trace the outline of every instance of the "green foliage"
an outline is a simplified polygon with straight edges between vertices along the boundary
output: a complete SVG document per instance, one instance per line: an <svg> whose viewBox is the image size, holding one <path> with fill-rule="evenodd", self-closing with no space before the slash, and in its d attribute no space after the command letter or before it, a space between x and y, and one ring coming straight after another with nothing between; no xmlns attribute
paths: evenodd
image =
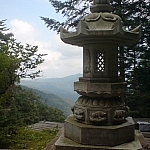
<svg viewBox="0 0 150 150"><path fill-rule="evenodd" d="M67 116L71 114L71 107L73 107L73 102L70 101L59 97L57 95L45 93L41 91L33 89L32 89L36 94L40 96L40 100L42 103L46 103L47 105L51 107L56 108L62 111L64 114L65 115Z"/></svg>
<svg viewBox="0 0 150 150"><path fill-rule="evenodd" d="M130 106L133 117L149 117L150 115L150 99L149 101L150 95L150 62L150 58L148 52L146 56L148 58L146 59L145 59L139 63L138 67L135 68L137 69L134 69L131 80L130 79L131 85L129 89L129 100L127 101Z"/></svg>
<svg viewBox="0 0 150 150"><path fill-rule="evenodd" d="M14 58L18 60L14 63L15 68L13 68L16 74L17 77L22 78L34 78L39 76L40 71L38 70L39 71L34 70L39 64L43 63L44 59L41 57L45 55L46 54L37 54L38 48L37 46L32 46L28 44L25 45L25 46L20 43L17 43L16 40L15 40L11 38L11 39L6 42L4 42L0 43L0 52L1 52L8 56L9 58L14 59ZM13 67L13 63L12 66Z"/></svg>
<svg viewBox="0 0 150 150"><path fill-rule="evenodd" d="M55 108L49 107L45 104L42 104L39 99L39 96L31 91L32 90L27 90L23 89L20 87L16 87L14 93L14 98L10 105L9 109L2 109L2 107L1 106L0 113L0 148L7 148L11 147L13 143L12 142L14 135L15 137L18 131L18 127L30 125L38 122L42 120L48 121L63 122L65 118L65 117L61 111Z"/></svg>
<svg viewBox="0 0 150 150"><path fill-rule="evenodd" d="M92 0L71 0L63 1L53 0L49 0L49 1L54 8L56 12L56 13L60 13L64 16L62 17L66 17L66 20L62 22L59 21L52 18L42 17L41 18L45 23L50 30L53 30L59 32L60 27L62 26L66 28L75 28L77 25L80 19L85 15L89 13L89 7L91 4Z"/></svg>
<svg viewBox="0 0 150 150"><path fill-rule="evenodd" d="M4 23L6 20L1 20L0 23L0 41L8 41L10 38L11 37L14 35L11 33L6 33L4 34L3 32L8 30L6 27Z"/></svg>
<svg viewBox="0 0 150 150"><path fill-rule="evenodd" d="M18 87L16 88L15 97L15 105L18 112L17 114L20 114L20 119L22 119L23 124L26 125L32 124L42 120L50 121L63 122L65 118L65 117L61 111L55 108L50 107L45 104L42 103L39 96L36 94L31 90L27 90L20 88L22 87Z"/></svg>
<svg viewBox="0 0 150 150"><path fill-rule="evenodd" d="M150 14L149 9L150 11L150 4L146 1L140 0L138 1L133 1L129 6L129 4L124 6L128 12L124 17L126 21L125 20L125 25L127 25L129 29L131 29L135 27L141 23L142 25L142 36L139 42L136 44L129 47L124 48L125 63L125 67L126 75L125 75L128 86L127 105L129 105L131 109L131 115L134 117L150 117L149 108L150 103L149 99L150 95L149 96L150 90L149 92L150 82L149 78L150 68L150 64L149 66L150 58L150 54L149 56L150 50L149 48L150 42L149 38L150 34L149 26L150 24ZM132 9L135 8L137 9Z"/></svg>
<svg viewBox="0 0 150 150"><path fill-rule="evenodd" d="M46 54L38 54L38 47L27 44L25 46L18 42L13 38L13 34L6 34L5 31L7 30L4 24L5 20L0 21L0 22L0 148L9 148L13 145L12 140L16 135L18 130L18 127L28 125L37 122L41 119L52 121L58 121L62 122L65 117L62 112L56 109L51 108L46 105L44 105L40 102L38 97L32 92L23 90L15 85L21 78L33 78L38 77L41 71L36 69L38 65L44 62L43 56ZM42 113L46 114L48 117L42 115ZM53 113L53 115L50 114Z"/></svg>
<svg viewBox="0 0 150 150"><path fill-rule="evenodd" d="M48 130L38 131L34 131L29 128L19 128L14 136L11 141L13 146L9 147L15 149L19 149L36 150L40 150L44 149L49 142L55 137L58 131L56 130Z"/></svg>
<svg viewBox="0 0 150 150"><path fill-rule="evenodd" d="M5 92L11 85L15 80L16 82L16 74L15 76L16 70L18 67L17 62L18 64L18 59L13 56L8 56L4 53L0 51L0 86L1 84L0 89L0 95L5 93Z"/></svg>
<svg viewBox="0 0 150 150"><path fill-rule="evenodd" d="M6 34L5 31L7 30L4 23L5 21L6 20L2 20L1 22L0 20L0 81L2 85L0 91L0 95L5 93L9 88L12 85L16 82L18 82L20 78L33 78L38 77L41 71L40 70L36 70L37 66L44 62L43 56L46 54L38 54L38 47L36 46L32 46L28 44L25 45L25 46L20 43L19 43L13 38L13 34L9 33L10 34Z"/></svg>

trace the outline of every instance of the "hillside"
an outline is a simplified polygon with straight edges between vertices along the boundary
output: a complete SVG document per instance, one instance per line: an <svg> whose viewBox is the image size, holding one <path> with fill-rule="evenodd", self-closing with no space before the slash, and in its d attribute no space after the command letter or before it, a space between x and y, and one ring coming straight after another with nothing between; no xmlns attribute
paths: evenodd
<svg viewBox="0 0 150 150"><path fill-rule="evenodd" d="M79 96L74 90L74 82L79 80L77 79L83 75L79 74L75 74L77 75L73 75L62 78L47 78L43 79L29 80L22 80L20 84L28 87L42 91L46 93L52 93L56 95L57 95L62 98L71 100L72 101L76 101Z"/></svg>
<svg viewBox="0 0 150 150"><path fill-rule="evenodd" d="M72 113L71 110L71 108L74 104L72 101L65 99L59 97L59 96L52 94L45 93L39 90L30 88L23 86L22 86L23 88L32 90L33 92L40 96L40 99L42 103L46 103L47 105L52 107L57 108L63 112L65 116L66 115L67 116Z"/></svg>

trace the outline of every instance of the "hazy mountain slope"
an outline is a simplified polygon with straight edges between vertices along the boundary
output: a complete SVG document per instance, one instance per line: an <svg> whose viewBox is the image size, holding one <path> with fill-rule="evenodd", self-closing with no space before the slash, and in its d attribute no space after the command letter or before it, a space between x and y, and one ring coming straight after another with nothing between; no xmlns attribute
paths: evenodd
<svg viewBox="0 0 150 150"><path fill-rule="evenodd" d="M39 99L44 103L45 103L49 106L56 108L58 108L60 110L67 116L72 113L71 110L71 108L74 104L72 101L65 99L59 97L59 96L52 94L48 94L43 92L36 89L32 89L27 87L21 86L26 89L30 89L42 98Z"/></svg>
<svg viewBox="0 0 150 150"><path fill-rule="evenodd" d="M73 75L62 78L48 78L44 79L28 80L22 80L20 84L31 88L37 89L44 92L48 93L52 93L59 96L60 97L74 101L78 99L77 98L80 96L74 91L74 82L78 80L78 78L82 76L81 74L75 74L77 75Z"/></svg>

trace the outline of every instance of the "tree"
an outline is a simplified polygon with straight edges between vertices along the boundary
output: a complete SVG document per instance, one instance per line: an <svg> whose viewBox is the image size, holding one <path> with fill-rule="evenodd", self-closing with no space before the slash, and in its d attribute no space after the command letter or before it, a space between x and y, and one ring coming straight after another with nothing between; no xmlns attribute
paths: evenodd
<svg viewBox="0 0 150 150"><path fill-rule="evenodd" d="M144 93L148 93L150 88L146 86L145 90L143 94L140 94L140 95L139 99L136 95L137 95L137 90L136 88L139 83L138 81L143 77L142 73L140 74L139 72L144 70L144 72L145 76L149 76L149 70L150 66L147 65L147 69L145 69L143 65L140 64L142 63L149 62L150 60L149 52L150 50L150 2L146 0L131 0L133 1L125 0L112 0L110 5L113 5L114 9L114 13L122 17L124 24L125 27L130 30L134 28L140 24L142 24L142 35L141 39L138 43L131 46L120 47L118 48L120 61L119 62L119 68L120 74L125 81L126 81L128 85L126 103L127 101L127 105L131 106L132 110L132 111L136 111L137 107L139 109L138 105L140 105L141 109L143 109L145 105L138 102L142 101L141 100L144 101L149 104L150 102L147 98L143 99L143 95ZM85 15L91 12L89 10L91 4L93 0L78 0L80 1L73 0L63 1L53 0L49 0L49 1L54 8L57 14L58 13L59 13L63 15L65 19L63 22L59 22L59 21L54 19L45 17L41 17L41 18L45 23L50 30L53 30L59 32L60 25L61 26L65 27L64 28L72 30L72 28L76 28L77 25L80 19ZM145 79L143 84L149 85L149 81L147 78L143 78ZM141 93L142 89L141 85L138 90ZM149 113L144 112L148 115ZM140 114L142 115L140 116L146 116L144 115Z"/></svg>
<svg viewBox="0 0 150 150"><path fill-rule="evenodd" d="M24 89L20 86L16 86L14 92L14 99L11 103L10 106L10 110L5 110L0 109L0 134L0 148L10 148L13 144L12 138L15 137L18 129L20 127L30 125L44 120L48 121L63 122L65 118L64 114L59 110L55 108L49 107L45 104L44 104L40 101L40 97L31 90L27 89Z"/></svg>
<svg viewBox="0 0 150 150"><path fill-rule="evenodd" d="M44 62L43 56L46 54L38 54L38 47L36 46L32 46L28 44L25 45L25 46L20 43L19 43L13 38L13 34L9 33L10 34L5 34L6 29L5 24L4 25L5 20L1 20L3 21L0 21L0 63L0 80L1 82L0 95L4 94L8 89L9 87L20 80L20 78L32 78L38 77L41 71L40 70L36 70L37 66Z"/></svg>
<svg viewBox="0 0 150 150"><path fill-rule="evenodd" d="M149 112L146 106L147 104L147 107L150 103L148 99L149 94L149 74L150 66L148 65L150 60L150 56L149 55L150 49L149 45L150 45L149 41L150 31L149 27L150 23L150 14L149 9L150 11L150 5L148 1L144 1L140 0L138 1L133 1L130 6L130 10L133 10L127 18L129 28L131 28L137 26L137 24L141 23L142 25L142 36L139 42L136 44L129 47L126 47L125 52L126 59L125 63L126 71L126 77L128 85L128 91L127 104L130 106L132 114L135 117L149 117ZM135 8L137 9L132 9ZM146 87L148 88L143 88Z"/></svg>
<svg viewBox="0 0 150 150"><path fill-rule="evenodd" d="M18 105L16 105L17 99L15 96L15 91L16 87L15 84L22 78L33 78L38 77L41 71L36 69L39 64L43 63L44 60L43 57L46 54L39 54L37 53L38 49L38 47L27 44L25 46L15 40L12 33L6 33L7 29L4 24L5 20L1 20L3 21L0 21L0 144L1 148L5 148L7 146L11 145L11 137L15 133L18 126L22 124L24 120L23 119L21 115L18 111ZM35 117L29 118L29 123L34 122L35 118L33 118ZM32 111L36 110L36 107L32 107ZM32 103L31 106L33 106Z"/></svg>
<svg viewBox="0 0 150 150"><path fill-rule="evenodd" d="M82 17L86 15L90 12L89 9L92 2L92 0L73 0L63 1L53 0L49 0L49 1L54 8L56 12L56 13L60 13L64 16L62 17L66 17L66 20L62 22L59 21L52 18L42 17L41 18L45 23L50 30L53 30L59 32L59 28L62 26L68 29L76 27L79 21Z"/></svg>
<svg viewBox="0 0 150 150"><path fill-rule="evenodd" d="M5 20L1 20L3 21L0 21L0 103L1 109L6 110L4 109L9 109L9 108L13 102L14 98L14 94L15 84L17 81L18 83L21 78L33 78L38 77L41 71L40 70L36 70L37 66L44 62L43 56L46 54L39 54L37 53L38 49L38 47L27 44L25 46L20 43L16 42L16 41L13 37L13 33L6 33L4 32L8 30L4 25Z"/></svg>

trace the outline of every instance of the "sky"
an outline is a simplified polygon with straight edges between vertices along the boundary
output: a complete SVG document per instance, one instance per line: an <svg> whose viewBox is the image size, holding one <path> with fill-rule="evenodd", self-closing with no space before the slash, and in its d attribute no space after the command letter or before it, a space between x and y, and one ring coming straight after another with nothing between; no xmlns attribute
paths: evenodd
<svg viewBox="0 0 150 150"><path fill-rule="evenodd" d="M0 11L1 9L0 16L0 20L7 19L6 24L6 25L13 34L17 41L23 43L21 44L25 44L27 43L33 45L37 45L38 47L38 53L45 54L49 54L46 56L44 56L45 62L39 66L38 69L42 70L41 78L52 78L63 77L79 73L82 73L82 63L83 65L82 56L82 48L81 48L63 43L60 39L60 35L55 32L48 29L44 23L45 22L40 19L40 16L44 17L53 18L57 20L63 21L64 18L60 15L62 14L57 14L54 9L49 2L49 0L0 0Z"/></svg>

